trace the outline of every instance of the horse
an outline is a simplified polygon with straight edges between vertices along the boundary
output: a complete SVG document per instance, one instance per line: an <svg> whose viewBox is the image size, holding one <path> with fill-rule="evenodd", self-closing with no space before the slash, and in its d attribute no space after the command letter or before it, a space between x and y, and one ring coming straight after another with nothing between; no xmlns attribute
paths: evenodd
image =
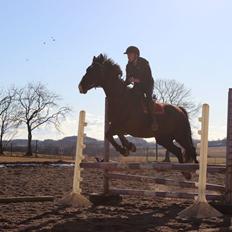
<svg viewBox="0 0 232 232"><path fill-rule="evenodd" d="M129 135L142 138L155 138L157 143L162 146L175 155L180 163L197 162L197 156L196 149L193 144L191 128L187 111L182 107L175 106L170 104L163 104L159 105L162 109L163 112L157 112L158 130L154 132L151 128L151 116L144 110L144 106L141 102L141 94L136 93L133 89L126 86L125 82L122 78L122 71L119 65L105 55L101 54L96 57L94 56L91 64L87 69L85 74L79 84L79 90L81 94L86 94L90 89L97 88L103 88L108 102L108 109L109 127L105 135L106 139L112 144L115 149L123 155L129 155L129 152L135 152L137 147L124 136ZM115 135L119 136L122 146L118 144L113 137ZM189 173L183 173L186 179L191 179L191 174ZM182 149L173 142L175 141L185 150L182 153Z"/></svg>

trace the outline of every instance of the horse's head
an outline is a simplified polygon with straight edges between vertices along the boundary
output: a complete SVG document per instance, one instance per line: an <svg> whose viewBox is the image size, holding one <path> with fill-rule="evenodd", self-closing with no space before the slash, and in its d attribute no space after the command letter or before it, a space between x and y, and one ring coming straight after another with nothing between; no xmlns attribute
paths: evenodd
<svg viewBox="0 0 232 232"><path fill-rule="evenodd" d="M94 56L92 61L91 65L87 68L86 73L83 77L79 84L79 89L80 93L87 93L87 91L95 87L99 87L102 85L102 81L104 73L103 71L104 67L104 56L101 54L97 57Z"/></svg>
<svg viewBox="0 0 232 232"><path fill-rule="evenodd" d="M79 89L80 93L87 93L87 91L93 88L99 87L103 87L107 76L107 78L109 78L115 74L117 75L121 75L121 71L120 67L111 60L107 58L107 56L101 54L97 57L94 56L91 64L87 69L85 74L79 84Z"/></svg>

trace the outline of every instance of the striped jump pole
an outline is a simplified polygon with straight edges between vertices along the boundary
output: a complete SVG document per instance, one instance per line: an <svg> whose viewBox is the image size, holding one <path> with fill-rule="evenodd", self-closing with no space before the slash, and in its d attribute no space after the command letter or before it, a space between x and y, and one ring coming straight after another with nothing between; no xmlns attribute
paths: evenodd
<svg viewBox="0 0 232 232"><path fill-rule="evenodd" d="M136 181L150 183L161 185L169 186L173 186L183 188L190 188L195 189L196 187L196 182L192 181L183 181L171 179L164 178L151 176L135 175L128 174L114 173L109 173L108 176L110 180L119 180L132 181ZM224 194L225 192L225 186L216 184L211 184L207 183L206 185L206 189L210 191L216 191ZM223 197L225 196L220 195Z"/></svg>
<svg viewBox="0 0 232 232"><path fill-rule="evenodd" d="M208 145L208 138L209 116L209 106L208 104L204 104L202 108L202 117L198 119L201 123L201 130L198 132L201 137L200 149L199 166L198 175L199 173L199 180L197 184L196 182L198 189L198 196L197 196L193 205L187 208L179 213L179 216L185 218L193 218L191 217L198 218L202 218L217 217L222 216L222 214L210 205L208 203L206 199L206 187L207 171L207 167Z"/></svg>
<svg viewBox="0 0 232 232"><path fill-rule="evenodd" d="M82 168L80 166L81 163L84 158L83 153L83 149L85 148L84 141L84 128L87 124L85 121L85 111L80 111L79 118L79 122L78 133L76 149L75 165L74 170L73 184L73 188L72 192L65 195L59 203L59 204L68 206L79 207L87 207L91 205L90 201L81 194L82 191L80 187L80 184L82 180L81 176L81 172Z"/></svg>
<svg viewBox="0 0 232 232"><path fill-rule="evenodd" d="M189 163L167 163L163 162L147 163L130 162L126 163L114 162L83 162L82 164L81 162L81 167L87 169L96 169L112 171L134 170L151 170L164 171L168 170L185 171L195 171L199 169L199 164ZM207 168L207 172L210 173L221 173L225 174L226 170L225 166L219 165L209 165Z"/></svg>

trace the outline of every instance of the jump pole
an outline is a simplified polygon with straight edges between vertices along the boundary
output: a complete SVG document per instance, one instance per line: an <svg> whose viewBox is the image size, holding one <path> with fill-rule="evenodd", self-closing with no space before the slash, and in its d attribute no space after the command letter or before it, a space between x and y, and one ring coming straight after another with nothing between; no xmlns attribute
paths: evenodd
<svg viewBox="0 0 232 232"><path fill-rule="evenodd" d="M81 194L82 190L80 187L80 184L82 180L81 176L81 172L82 168L80 166L81 163L84 158L83 153L83 149L85 148L84 141L84 128L87 124L85 121L85 111L80 111L79 118L78 134L77 141L76 150L75 165L74 170L73 185L73 189L71 193L69 193L62 198L58 203L62 205L68 206L79 207L86 207L91 206L91 204L89 200Z"/></svg>
<svg viewBox="0 0 232 232"><path fill-rule="evenodd" d="M203 218L218 217L222 216L222 214L210 205L208 203L206 199L206 187L207 171L207 167L208 145L208 138L209 116L209 106L208 104L204 104L202 108L202 117L198 119L201 123L201 130L199 131L198 132L201 137L200 149L199 166L199 180L197 184L198 190L198 195L193 205L187 208L179 213L179 216L185 218Z"/></svg>

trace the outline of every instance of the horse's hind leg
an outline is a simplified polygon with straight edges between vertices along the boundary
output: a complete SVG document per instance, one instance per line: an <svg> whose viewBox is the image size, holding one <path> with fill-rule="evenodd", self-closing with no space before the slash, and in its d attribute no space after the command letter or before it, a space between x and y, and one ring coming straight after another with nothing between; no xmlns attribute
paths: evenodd
<svg viewBox="0 0 232 232"><path fill-rule="evenodd" d="M179 163L183 163L184 161L182 152L180 148L175 145L174 146L173 139L171 138L156 138L158 144L162 145L165 148L170 152L174 154L177 158L179 162Z"/></svg>
<svg viewBox="0 0 232 232"><path fill-rule="evenodd" d="M175 137L176 142L178 142L185 150L185 161L188 162L195 161L193 162L198 163L197 158L196 148L194 147L191 136L184 136L176 138Z"/></svg>
<svg viewBox="0 0 232 232"><path fill-rule="evenodd" d="M125 146L129 151L136 152L136 146L132 143L128 141L124 135L118 135L119 138L124 148Z"/></svg>
<svg viewBox="0 0 232 232"><path fill-rule="evenodd" d="M173 142L173 138L155 138L157 139L157 143L161 145L167 149L167 150L175 155L176 155L177 159L178 159L179 163L183 163L184 161L182 152L180 148L176 146ZM187 180L191 179L191 173L187 172L182 172L182 173Z"/></svg>

